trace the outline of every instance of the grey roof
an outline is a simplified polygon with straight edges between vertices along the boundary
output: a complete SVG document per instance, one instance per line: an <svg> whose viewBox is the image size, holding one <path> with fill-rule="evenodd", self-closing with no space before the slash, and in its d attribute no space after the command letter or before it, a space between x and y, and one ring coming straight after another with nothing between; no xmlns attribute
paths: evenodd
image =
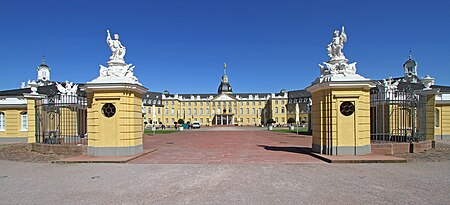
<svg viewBox="0 0 450 205"><path fill-rule="evenodd" d="M19 88L21 89L17 89L0 91L0 96L23 96L23 94L27 94L31 93L31 88ZM46 85L38 87L37 86L37 91L40 95L41 94L49 95L58 93L58 90L55 82L50 82L53 84L49 85ZM79 95L85 96L85 92L80 90L79 91ZM60 84L64 86L65 86L66 83L64 82L57 82ZM77 84L81 87L85 85L83 84Z"/></svg>
<svg viewBox="0 0 450 205"><path fill-rule="evenodd" d="M288 94L288 98L298 98L311 97L311 93L306 90L297 90L293 91L289 91Z"/></svg>

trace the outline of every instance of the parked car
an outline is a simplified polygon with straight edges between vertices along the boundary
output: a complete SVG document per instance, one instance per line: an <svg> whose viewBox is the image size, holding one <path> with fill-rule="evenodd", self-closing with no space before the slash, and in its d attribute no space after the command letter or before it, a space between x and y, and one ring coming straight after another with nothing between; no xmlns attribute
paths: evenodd
<svg viewBox="0 0 450 205"><path fill-rule="evenodd" d="M201 126L202 125L198 122L193 122L191 126L192 126L192 129L194 129L198 128L198 130Z"/></svg>

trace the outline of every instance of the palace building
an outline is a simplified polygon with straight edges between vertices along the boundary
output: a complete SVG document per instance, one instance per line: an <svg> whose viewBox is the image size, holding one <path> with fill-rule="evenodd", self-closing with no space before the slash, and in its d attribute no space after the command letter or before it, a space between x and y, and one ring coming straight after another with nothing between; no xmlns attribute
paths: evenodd
<svg viewBox="0 0 450 205"><path fill-rule="evenodd" d="M262 125L266 124L269 119L273 119L277 124L286 125L289 118L298 119L297 122L307 125L309 117L310 93L304 90L293 91L289 92L282 90L278 93L234 93L226 73L226 64L223 75L217 93L201 94L172 94L167 91L161 93L149 92L143 97L144 111L144 121L151 124L162 124L170 126L175 124L180 118L187 122L200 122L203 126L226 125L249 126ZM297 111L297 117L295 111L295 104L300 104L301 113Z"/></svg>

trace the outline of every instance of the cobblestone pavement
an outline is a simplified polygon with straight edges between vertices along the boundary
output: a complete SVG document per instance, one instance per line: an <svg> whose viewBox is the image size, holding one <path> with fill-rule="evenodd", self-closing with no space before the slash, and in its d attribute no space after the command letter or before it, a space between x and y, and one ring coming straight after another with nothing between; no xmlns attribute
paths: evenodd
<svg viewBox="0 0 450 205"><path fill-rule="evenodd" d="M395 156L407 159L409 163L410 162L433 162L446 161L450 161L450 143L446 142L442 142L436 141L436 148L420 153L411 153L399 154L395 155Z"/></svg>
<svg viewBox="0 0 450 205"><path fill-rule="evenodd" d="M0 204L167 204L255 204L259 205L270 204L416 204L448 204L450 200L450 179L449 175L450 161L439 162L384 164L330 164L320 163L286 164L132 164L61 164L16 162L0 160Z"/></svg>
<svg viewBox="0 0 450 205"><path fill-rule="evenodd" d="M144 148L158 149L157 151L143 156L131 162L140 164L145 163L158 163L169 164L192 163L198 164L207 163L302 163L306 162L311 163L324 163L324 162L308 154L311 147L311 136L273 132L262 129L255 130L247 128L238 128L232 127L228 129L233 131L214 131L212 127L209 131L202 131L192 130L168 134L152 136L148 135L144 137ZM226 128L220 127L216 129L224 129Z"/></svg>

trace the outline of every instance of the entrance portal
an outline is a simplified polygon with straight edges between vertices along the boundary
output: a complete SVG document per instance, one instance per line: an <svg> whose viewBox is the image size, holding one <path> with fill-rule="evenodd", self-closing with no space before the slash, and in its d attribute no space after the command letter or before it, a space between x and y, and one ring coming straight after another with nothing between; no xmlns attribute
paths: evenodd
<svg viewBox="0 0 450 205"><path fill-rule="evenodd" d="M213 122L213 125L233 125L234 123L234 118L232 114L219 114L221 115L217 114L219 115L215 115Z"/></svg>

